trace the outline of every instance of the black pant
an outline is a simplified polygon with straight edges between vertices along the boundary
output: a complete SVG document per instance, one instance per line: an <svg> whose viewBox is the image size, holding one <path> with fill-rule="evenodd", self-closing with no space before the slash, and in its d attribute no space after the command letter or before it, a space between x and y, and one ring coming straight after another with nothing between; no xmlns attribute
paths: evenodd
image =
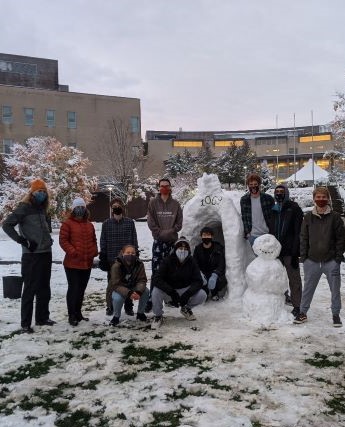
<svg viewBox="0 0 345 427"><path fill-rule="evenodd" d="M68 284L68 288L66 296L67 305L68 313L69 318L75 320L81 320L82 316L81 310L84 297L85 290L87 286L90 277L91 269L77 269L69 268L65 267L65 271L67 279Z"/></svg>
<svg viewBox="0 0 345 427"><path fill-rule="evenodd" d="M24 287L21 300L21 323L22 327L31 326L32 318L34 297L36 297L35 316L36 323L44 322L49 319L49 302L51 297L50 282L51 275L52 255L51 251L44 253L26 253L22 255L21 273L24 281Z"/></svg>

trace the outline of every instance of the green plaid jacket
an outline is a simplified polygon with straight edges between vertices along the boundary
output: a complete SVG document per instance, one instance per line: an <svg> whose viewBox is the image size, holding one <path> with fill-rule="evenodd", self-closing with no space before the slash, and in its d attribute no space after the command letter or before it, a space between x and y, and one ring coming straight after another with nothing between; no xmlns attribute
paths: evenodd
<svg viewBox="0 0 345 427"><path fill-rule="evenodd" d="M251 198L250 192L241 197L240 203L242 219L244 228L244 238L251 232L252 226ZM260 199L263 215L267 226L269 226L269 221L272 213L271 210L275 203L273 197L269 195L264 193L260 193Z"/></svg>

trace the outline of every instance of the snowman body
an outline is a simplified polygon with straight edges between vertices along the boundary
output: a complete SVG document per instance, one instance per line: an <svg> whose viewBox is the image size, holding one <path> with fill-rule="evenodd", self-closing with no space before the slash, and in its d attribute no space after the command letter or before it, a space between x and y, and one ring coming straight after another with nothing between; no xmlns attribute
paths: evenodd
<svg viewBox="0 0 345 427"><path fill-rule="evenodd" d="M246 270L246 276L247 288L243 297L243 312L246 317L255 323L267 326L287 321L288 317L285 307L284 291L288 288L288 279L286 271L282 264L277 258L280 254L281 246L279 242L273 235L266 234L257 238L253 245L253 251L257 256L248 266Z"/></svg>

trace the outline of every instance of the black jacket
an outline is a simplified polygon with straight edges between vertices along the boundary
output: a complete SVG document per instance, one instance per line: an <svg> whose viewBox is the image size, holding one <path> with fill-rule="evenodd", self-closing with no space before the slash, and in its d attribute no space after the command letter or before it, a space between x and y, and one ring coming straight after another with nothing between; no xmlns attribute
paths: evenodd
<svg viewBox="0 0 345 427"><path fill-rule="evenodd" d="M297 203L287 199L282 205L281 210L278 209L278 205L274 206L271 211L271 215L269 223L269 230L270 234L274 235L281 244L282 247L280 256L291 256L295 257L299 256L300 244L300 232L303 219L303 212Z"/></svg>
<svg viewBox="0 0 345 427"><path fill-rule="evenodd" d="M212 247L208 250L204 248L202 243L196 246L194 252L193 256L196 262L200 269L208 280L212 273L216 273L219 277L224 276L225 272L225 259L224 248L220 243L216 242L212 242Z"/></svg>
<svg viewBox="0 0 345 427"><path fill-rule="evenodd" d="M175 290L187 287L190 287L183 295L185 299L189 298L199 291L202 287L203 282L201 276L200 271L195 261L190 254L182 264L180 262L174 253L163 259L158 270L153 277L153 285L172 297Z"/></svg>

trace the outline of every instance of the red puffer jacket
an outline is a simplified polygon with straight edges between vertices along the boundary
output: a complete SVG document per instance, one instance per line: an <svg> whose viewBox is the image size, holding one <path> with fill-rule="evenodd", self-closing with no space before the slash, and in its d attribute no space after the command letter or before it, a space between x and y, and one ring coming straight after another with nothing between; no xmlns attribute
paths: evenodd
<svg viewBox="0 0 345 427"><path fill-rule="evenodd" d="M92 223L85 219L79 220L73 217L71 217L64 222L63 222L60 229L59 240L60 246L66 253L63 263L64 266L68 268L83 269L88 269L92 267L93 259L98 255L98 251L96 237L94 227Z"/></svg>

